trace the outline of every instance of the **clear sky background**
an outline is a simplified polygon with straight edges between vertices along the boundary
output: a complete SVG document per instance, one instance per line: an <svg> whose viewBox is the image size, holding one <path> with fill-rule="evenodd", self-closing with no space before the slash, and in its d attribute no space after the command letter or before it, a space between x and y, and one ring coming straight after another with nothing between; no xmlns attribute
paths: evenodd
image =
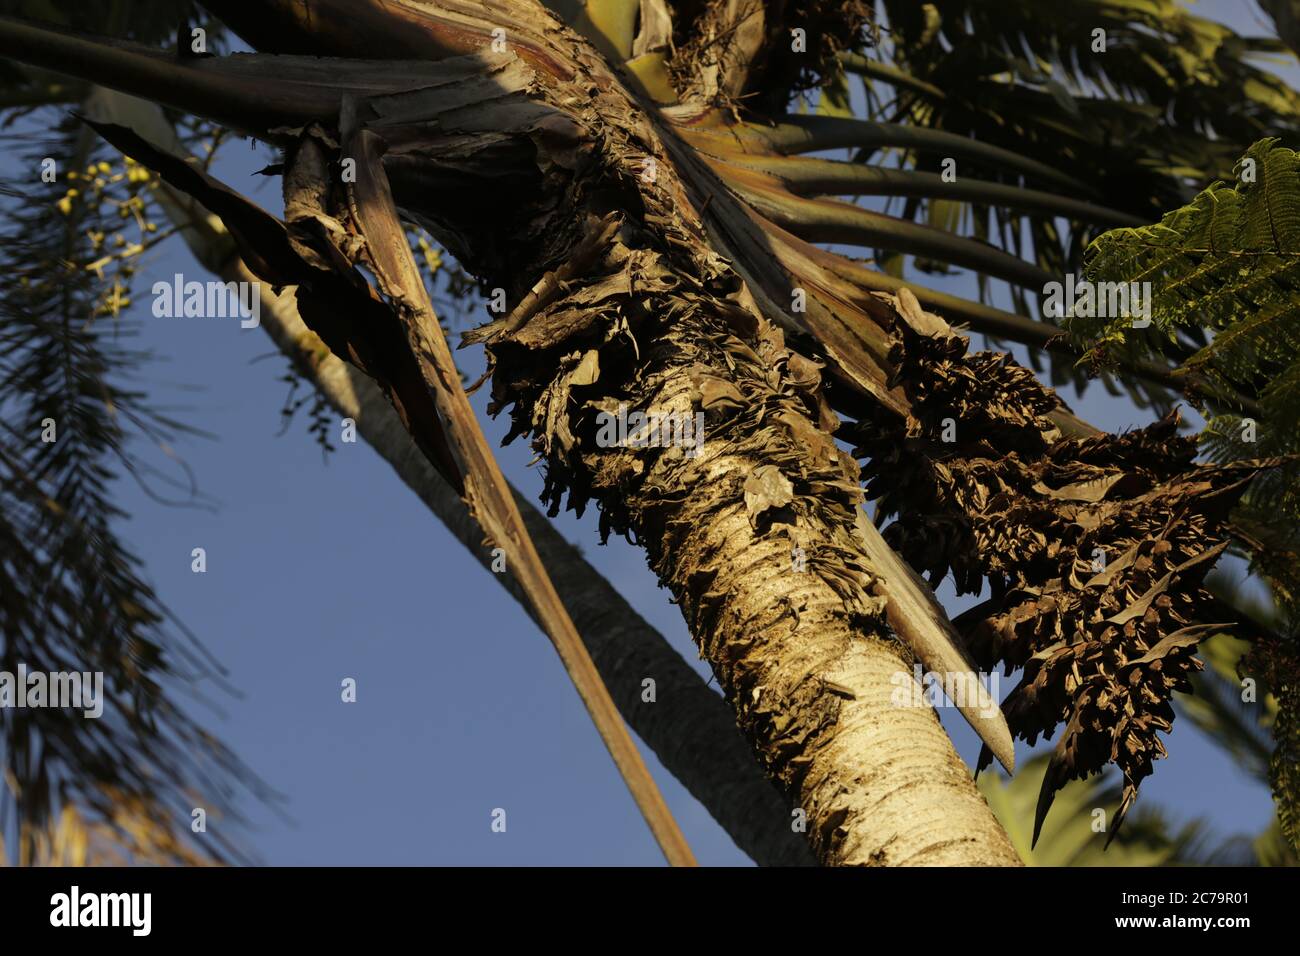
<svg viewBox="0 0 1300 956"><path fill-rule="evenodd" d="M156 319L148 314L148 287L157 277L209 278L177 242L142 267L136 305L145 344L167 359L145 370L158 401L182 407L181 417L216 437L184 440L179 449L216 509L162 507L124 480L119 493L132 518L120 527L161 596L227 667L238 699L208 689L221 712L197 704L195 712L284 798L282 816L255 805L245 807L256 825L247 835L263 862L273 864L660 864L660 855L546 638L365 443L339 444L326 463L301 418L280 436L285 364L263 332L220 319ZM1220 835L1259 832L1273 813L1268 791L1248 780L1185 720L1167 741L1170 756L1142 786L1139 804L1160 803L1179 821L1202 815ZM579 522L566 515L556 522L645 617L706 674L677 611L646 568L640 551L618 541L599 548L594 513ZM747 860L701 807L647 754L648 761L702 864L746 864ZM278 212L278 181L250 175L267 157L234 144L217 167L218 175ZM1095 386L1074 406L1085 418L1110 428L1141 424L1149 418ZM1251 2L1224 0L1196 7L1251 34L1269 29ZM525 442L499 453L507 476L527 493L541 490ZM972 762L978 750L973 734L944 714L964 757ZM340 701L340 682L348 676L358 680L358 703ZM191 573L191 549L206 548L208 573ZM458 353L471 376L481 368L481 349ZM507 832L491 833L491 811L507 810ZM491 442L499 442L506 424L482 418Z"/></svg>

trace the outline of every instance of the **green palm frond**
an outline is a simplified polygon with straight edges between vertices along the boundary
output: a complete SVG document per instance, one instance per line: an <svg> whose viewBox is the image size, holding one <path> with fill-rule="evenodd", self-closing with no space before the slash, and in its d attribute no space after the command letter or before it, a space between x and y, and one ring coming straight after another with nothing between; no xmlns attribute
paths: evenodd
<svg viewBox="0 0 1300 956"><path fill-rule="evenodd" d="M222 671L161 602L116 529L124 515L113 501L118 477L130 474L155 498L177 488L183 498L193 495L193 480L169 448L189 428L153 409L138 377L153 356L130 346L139 329L127 315L136 264L171 231L153 224L151 177L91 136L60 104L81 105L90 87L6 61L0 87L12 165L28 172L4 191L5 227L0 233L0 559L0 671L100 671L104 678L104 714L98 721L55 708L4 710L0 720L0 844L19 862L39 859L52 831L72 818L136 862L169 863L242 859L245 851L223 835L199 844L188 827L197 793L213 814L235 818L232 801L241 785L268 794L238 759L190 717L180 699L194 681L221 680ZM147 43L174 43L178 27L195 13L188 0L154 0L92 4L0 0L0 12L36 16L86 29L113 30ZM198 18L214 50L220 43L220 25ZM42 157L58 157L54 182L41 177Z"/></svg>
<svg viewBox="0 0 1300 956"><path fill-rule="evenodd" d="M215 813L235 783L266 793L239 760L187 715L174 689L191 681L221 680L222 671L171 616L142 575L141 563L115 532L122 513L112 500L116 479L127 473L158 498L171 486L191 495L194 482L168 449L185 426L151 409L137 377L151 354L128 346L137 329L123 313L131 298L134 265L157 231L150 226L146 196L149 177L136 175L66 115L48 139L31 141L19 160L38 170L42 156L75 157L52 183L39 182L5 203L5 228L0 233L0 484L0 672L97 672L103 675L103 717L93 721L59 708L6 709L0 715L0 753L6 786L0 793L0 819L9 817L18 857L30 856L34 842L67 807L110 828L128 804L174 838L170 846L186 845L195 792L201 793ZM215 859L239 859L243 851L223 835L190 851ZM154 460L182 469L178 478L160 469Z"/></svg>
<svg viewBox="0 0 1300 956"><path fill-rule="evenodd" d="M1031 866L1158 866L1193 862L1201 858L1205 835L1204 825L1196 820L1175 830L1157 809L1145 807L1132 813L1107 849L1107 830L1121 802L1121 790L1100 776L1070 782L1058 792L1054 806L1056 812L1046 820L1036 846L1032 839L1035 808L1039 798L1040 783L1048 763L1048 755L1040 754L1021 767L1011 780L998 773L984 773L977 784L1025 863Z"/></svg>
<svg viewBox="0 0 1300 956"><path fill-rule="evenodd" d="M1153 214L1177 204L1181 188L1225 174L1241 149L1270 130L1295 129L1300 117L1300 98L1258 58L1283 51L1280 43L1243 37L1227 27L1192 13L1175 0L1087 0L1049 5L1032 0L992 3L982 0L937 0L928 18L911 3L883 0L879 8L889 19L893 67L943 93L941 99L912 90L912 121L1024 151L1104 188L1110 202L1131 212Z"/></svg>
<svg viewBox="0 0 1300 956"><path fill-rule="evenodd" d="M990 149L1001 148L1083 184L1073 195L1147 220L1184 203L1204 184L1229 173L1233 162L1249 144L1268 134L1300 134L1300 97L1277 76L1268 60L1294 60L1278 41L1241 36L1228 27L1192 13L1175 0L1089 0L1050 4L1034 1L940 0L922 5L899 0L879 0L874 7L885 39L874 47L841 55L846 69L862 74L883 108L870 117L948 133ZM982 241L992 242L1052 273L1078 272L1082 250L1109 224L1088 214L1053 217L996 201L974 205L964 220L948 219ZM938 173L943 154L862 143L858 163L884 163L927 174ZM1138 405L1168 411L1178 392L1127 369L1118 381ZM1018 184L1017 166L959 159L959 178ZM1048 361L1030 353L1036 370L1047 370L1055 386L1070 382L1082 390L1088 380L1064 356ZM942 222L925 203L910 200L885 206L886 213ZM1180 329L1178 354L1185 356L1206 344L1200 328ZM1009 291L1017 313L1035 315L1033 300L1014 288ZM1102 380L1112 395L1121 393L1108 375ZM981 275L980 300L988 302L988 286Z"/></svg>
<svg viewBox="0 0 1300 956"><path fill-rule="evenodd" d="M1070 332L1091 349L1091 359L1102 364L1114 356L1155 355L1184 328L1203 332L1207 343L1182 363L1183 370L1203 374L1223 387L1258 398L1262 413L1259 421L1226 412L1210 420L1204 439L1210 455L1219 460L1300 454L1300 156L1269 138L1253 145L1237 166L1234 183L1217 182L1151 227L1113 229L1096 240L1087 251L1084 271L1093 282L1140 283L1150 290L1150 330L1134 329L1135 316L1075 314L1067 322ZM1249 501L1265 524L1300 521L1300 471L1294 461L1264 477L1253 489Z"/></svg>
<svg viewBox="0 0 1300 956"><path fill-rule="evenodd" d="M1268 829L1253 839L1243 837L1231 842L1223 862L1281 866L1300 866L1295 847L1295 795L1299 790L1292 770L1298 742L1278 696L1271 691L1268 681L1275 678L1280 668L1256 666L1267 646L1254 647L1246 641L1225 632L1201 644L1198 653L1207 669L1192 676L1193 694L1178 697L1179 712L1193 722L1245 772L1273 790L1278 814ZM1244 604L1235 588L1218 579L1210 584L1215 593L1233 593L1238 605ZM1276 613L1269 615L1253 615L1256 621L1272 618L1271 624L1283 623Z"/></svg>
<svg viewBox="0 0 1300 956"><path fill-rule="evenodd" d="M1223 748L1247 774L1264 783L1268 781L1268 766L1272 751L1270 730L1277 714L1277 700L1265 689L1253 686L1250 694L1244 694L1242 680L1238 676L1238 665L1251 647L1247 642L1226 633L1217 635L1200 645L1198 655L1207 668L1191 677L1194 694L1178 697L1179 711Z"/></svg>

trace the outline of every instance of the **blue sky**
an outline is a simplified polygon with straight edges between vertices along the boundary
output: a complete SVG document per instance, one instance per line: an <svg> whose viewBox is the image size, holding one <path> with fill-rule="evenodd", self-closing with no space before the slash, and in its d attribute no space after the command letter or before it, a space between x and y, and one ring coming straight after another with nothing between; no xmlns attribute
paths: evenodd
<svg viewBox="0 0 1300 956"><path fill-rule="evenodd" d="M285 818L255 805L246 807L256 826L248 835L263 862L274 864L660 864L659 854L546 638L364 443L340 444L325 463L302 418L280 436L284 364L263 332L220 319L154 319L141 295L142 342L167 358L145 370L158 401L182 407L181 417L216 437L184 440L178 447L216 509L162 507L126 480L119 491L131 518L120 526L159 593L228 669L237 699L208 688L220 711L196 704L194 711L282 796ZM1204 815L1221 834L1261 830L1273 812L1267 790L1243 778L1215 748L1184 721L1167 741L1170 756L1143 785L1140 803L1160 803L1179 819ZM642 614L704 672L679 616L636 550L617 540L600 548L593 514L579 522L566 515L556 522ZM746 860L700 806L646 755L700 862L742 865ZM278 181L250 175L268 158L234 144L216 169L226 181L278 211ZM140 291L160 277L207 278L179 243L171 243L141 269ZM1114 429L1146 419L1094 386L1076 408L1085 418ZM499 452L507 476L526 492L541 490L525 443ZM1261 31L1253 6L1229 0L1197 7L1253 34ZM944 716L968 762L978 750L972 734ZM342 703L339 683L350 676L359 684L356 704ZM481 369L481 350L457 353L471 377ZM205 547L208 571L192 574L190 553ZM499 442L506 425L481 416L491 442ZM490 831L493 809L507 810L506 833Z"/></svg>

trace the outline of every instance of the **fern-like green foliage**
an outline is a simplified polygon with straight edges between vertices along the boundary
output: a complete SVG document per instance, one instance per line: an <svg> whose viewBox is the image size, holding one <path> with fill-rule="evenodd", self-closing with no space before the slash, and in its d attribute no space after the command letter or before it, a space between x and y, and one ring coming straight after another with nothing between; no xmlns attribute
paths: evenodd
<svg viewBox="0 0 1300 956"><path fill-rule="evenodd" d="M1275 793L1279 795L1278 804L1278 824L1293 847L1300 847L1300 800L1296 799L1300 790L1300 709L1298 705L1296 688L1290 687L1279 711L1275 726L1276 749L1270 763L1270 780Z"/></svg>
<svg viewBox="0 0 1300 956"><path fill-rule="evenodd" d="M1277 440L1294 439L1300 419L1300 228L1300 155L1270 139L1257 142L1235 168L1236 183L1217 182L1201 192L1191 204L1168 214L1157 225L1110 230L1093 242L1086 252L1085 269L1089 280L1151 283L1153 328L1170 338L1181 327L1201 328L1212 334L1212 340L1184 363L1184 369L1205 374L1225 387L1258 396ZM1094 341L1099 349L1141 353L1155 348L1159 336L1136 334L1128 316L1075 317L1068 324L1073 333Z"/></svg>
<svg viewBox="0 0 1300 956"><path fill-rule="evenodd" d="M1183 372L1207 377L1227 394L1236 393L1259 405L1245 416L1229 402L1213 409L1203 440L1211 458L1228 460L1300 453L1300 155L1268 138L1253 145L1234 170L1235 183L1215 182L1189 205L1168 214L1155 226L1110 230L1091 243L1085 256L1085 272L1090 281L1150 283L1152 324L1149 330L1134 329L1134 319L1124 316L1071 317L1067 329L1091 350L1088 359L1101 365L1118 356L1146 357L1187 328L1205 332L1208 343L1182 363ZM1291 522L1291 532L1300 524L1300 471L1293 462L1267 474L1251 489L1250 507L1262 528L1271 528L1276 542L1279 519Z"/></svg>
<svg viewBox="0 0 1300 956"><path fill-rule="evenodd" d="M1119 357L1147 357L1170 348L1187 329L1204 334L1206 344L1180 364L1181 372L1205 377L1222 390L1225 402L1208 404L1203 446L1211 459L1224 461L1278 456L1282 462L1255 482L1233 519L1253 544L1256 569L1269 578L1279 603L1289 610L1291 639L1282 639L1266 654L1280 706L1274 725L1275 751L1270 774L1282 829L1295 845L1300 845L1300 779L1294 768L1300 748L1300 664L1300 444L1300 155L1270 138L1254 144L1235 167L1233 182L1214 182L1188 205L1165 215L1157 225L1108 231L1089 245L1083 262L1090 282L1136 283L1150 306L1150 328L1135 328L1135 318L1123 315L1074 315L1066 328L1088 352L1086 360L1103 367Z"/></svg>

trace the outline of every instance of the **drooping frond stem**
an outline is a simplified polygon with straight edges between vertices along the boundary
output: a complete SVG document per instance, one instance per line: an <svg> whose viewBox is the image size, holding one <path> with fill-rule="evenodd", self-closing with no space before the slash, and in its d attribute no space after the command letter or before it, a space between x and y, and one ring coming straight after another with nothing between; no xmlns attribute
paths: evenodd
<svg viewBox="0 0 1300 956"><path fill-rule="evenodd" d="M326 72L320 71L318 85L278 82L275 69L230 72L227 58L181 59L158 50L130 42L100 37L92 38L44 27L11 17L0 17L0 55L139 96L153 97L168 105L242 129L260 131L287 124L292 125L337 115L341 95L331 91Z"/></svg>
<svg viewBox="0 0 1300 956"><path fill-rule="evenodd" d="M911 75L894 65L869 58L861 54L846 51L839 54L839 60L846 70L887 83L899 89L905 89L922 95L937 102L942 102L948 97L941 88Z"/></svg>
<svg viewBox="0 0 1300 956"><path fill-rule="evenodd" d="M434 396L464 480L466 502L492 541L504 549L529 600L537 612L603 740L671 866L694 866L694 857L626 729L588 653L541 562L500 468L491 452L463 388L451 354L406 241L381 158L386 146L377 134L360 129L345 147L357 160L360 172L353 198L353 216L368 249L368 264L374 271L383 292L396 304L425 381Z"/></svg>
<svg viewBox="0 0 1300 956"><path fill-rule="evenodd" d="M1086 184L1043 164L1005 149L946 132L922 127L837 117L791 115L782 118L778 125L767 129L750 124L742 130L711 134L725 139L739 137L742 144L747 140L754 140L783 155L794 155L838 148L900 148L968 160L985 168L1003 170L1066 189L1084 196L1094 196L1094 190Z"/></svg>
<svg viewBox="0 0 1300 956"><path fill-rule="evenodd" d="M904 253L923 256L974 269L984 274L1039 291L1054 277L1032 264L987 245L940 230L836 200L794 196L764 174L714 164L724 180L760 214L806 241L880 247Z"/></svg>
<svg viewBox="0 0 1300 956"><path fill-rule="evenodd" d="M774 177L793 192L802 195L822 194L872 196L903 196L927 199L950 199L1090 222L1106 226L1133 226L1143 223L1142 218L1097 204L1043 191L964 176L950 179L935 173L810 157L762 156L750 154L729 154L716 157L728 166L758 171Z"/></svg>

